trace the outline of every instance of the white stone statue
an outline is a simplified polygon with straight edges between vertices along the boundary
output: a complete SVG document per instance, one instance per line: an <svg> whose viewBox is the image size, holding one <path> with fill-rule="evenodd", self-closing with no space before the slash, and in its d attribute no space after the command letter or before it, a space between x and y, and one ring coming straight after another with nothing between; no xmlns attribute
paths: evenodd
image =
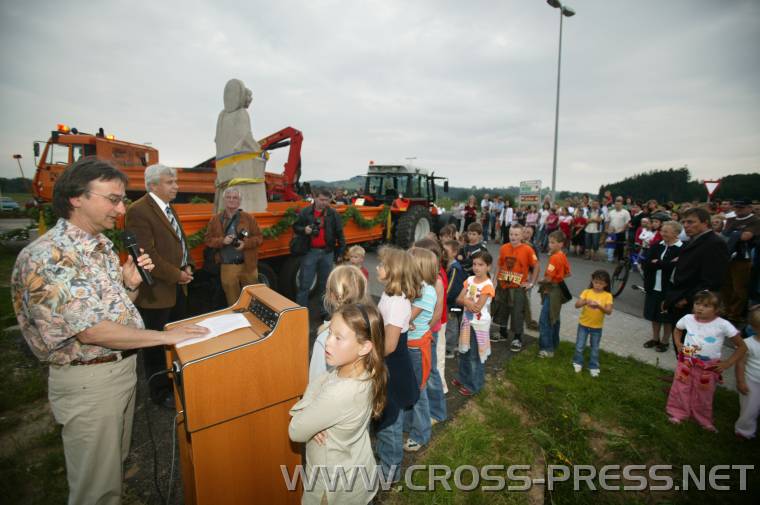
<svg viewBox="0 0 760 505"><path fill-rule="evenodd" d="M215 201L218 212L224 207L221 195L224 189L231 183L239 187L241 195L241 208L248 212L264 212L267 206L266 189L264 182L266 161L261 155L261 146L252 136L250 117L247 109L252 100L252 92L238 79L230 79L224 88L224 108L218 116L215 141L216 145L217 188Z"/></svg>

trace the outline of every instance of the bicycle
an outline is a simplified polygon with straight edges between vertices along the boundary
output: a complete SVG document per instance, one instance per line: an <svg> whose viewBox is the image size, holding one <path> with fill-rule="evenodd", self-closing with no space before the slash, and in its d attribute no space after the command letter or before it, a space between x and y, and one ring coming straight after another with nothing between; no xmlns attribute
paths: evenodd
<svg viewBox="0 0 760 505"><path fill-rule="evenodd" d="M617 263L611 277L611 283L610 290L614 298L619 296L624 290L630 275L631 271L637 272L643 284L643 272L640 262L641 256L640 252L626 243L624 250L623 258ZM639 285L635 284L631 286L634 290L643 291L643 288Z"/></svg>

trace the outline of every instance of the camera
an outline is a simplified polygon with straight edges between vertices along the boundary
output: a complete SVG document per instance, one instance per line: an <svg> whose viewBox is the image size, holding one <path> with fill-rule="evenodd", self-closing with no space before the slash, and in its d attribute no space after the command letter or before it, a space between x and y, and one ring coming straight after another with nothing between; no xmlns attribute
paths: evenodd
<svg viewBox="0 0 760 505"><path fill-rule="evenodd" d="M240 244L242 240L243 240L249 236L249 232L246 230L240 230L237 234L232 243L230 244L234 247L239 247Z"/></svg>
<svg viewBox="0 0 760 505"><path fill-rule="evenodd" d="M315 220L313 224L311 225L312 231L311 235L315 236L318 236L320 231L320 221L316 220Z"/></svg>

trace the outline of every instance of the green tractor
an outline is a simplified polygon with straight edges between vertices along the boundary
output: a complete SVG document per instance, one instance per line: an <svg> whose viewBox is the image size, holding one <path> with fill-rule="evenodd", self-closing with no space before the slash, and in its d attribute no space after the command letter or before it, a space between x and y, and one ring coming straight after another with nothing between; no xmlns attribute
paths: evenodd
<svg viewBox="0 0 760 505"><path fill-rule="evenodd" d="M405 249L410 247L418 240L424 237L431 231L437 233L443 225L457 222L450 214L442 212L435 204L436 196L435 180L443 180L443 191L448 193L449 183L447 177L438 177L424 169L407 165L376 165L371 163L368 168L363 195L357 199L355 203L369 206L386 205L390 207L392 219L391 230L391 239L393 243Z"/></svg>

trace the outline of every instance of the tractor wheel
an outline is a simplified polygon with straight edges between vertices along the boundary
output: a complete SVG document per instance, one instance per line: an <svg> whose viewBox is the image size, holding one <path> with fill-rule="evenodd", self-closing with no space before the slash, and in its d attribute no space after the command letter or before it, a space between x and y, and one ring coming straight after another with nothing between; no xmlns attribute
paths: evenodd
<svg viewBox="0 0 760 505"><path fill-rule="evenodd" d="M274 269L267 263L259 260L258 265L258 282L264 284L271 289L276 291L278 287L278 279Z"/></svg>
<svg viewBox="0 0 760 505"><path fill-rule="evenodd" d="M288 299L295 301L299 288L299 276L302 256L292 256L285 259L281 265L280 272L279 292ZM309 295L313 295L316 289L317 279L316 274L310 288Z"/></svg>
<svg viewBox="0 0 760 505"><path fill-rule="evenodd" d="M418 205L412 207L404 214L398 218L396 226L395 243L400 247L406 249L410 248L418 240L425 237L428 233L432 231L432 220L428 210L422 206Z"/></svg>

